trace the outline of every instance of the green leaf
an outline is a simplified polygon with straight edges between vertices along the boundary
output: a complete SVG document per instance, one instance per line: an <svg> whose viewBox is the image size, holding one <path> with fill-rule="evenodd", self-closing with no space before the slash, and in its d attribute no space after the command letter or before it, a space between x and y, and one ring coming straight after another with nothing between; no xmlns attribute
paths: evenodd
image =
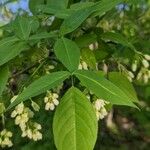
<svg viewBox="0 0 150 150"><path fill-rule="evenodd" d="M133 50L135 50L135 48L125 37L118 33L108 32L104 33L101 35L102 38L112 41L116 43L122 44L124 46L131 48Z"/></svg>
<svg viewBox="0 0 150 150"><path fill-rule="evenodd" d="M67 18L64 21L60 29L62 34L66 34L71 32L78 28L92 13L98 12L97 15L101 16L106 12L110 10L115 6L124 0L102 0L99 2L95 3L92 5L88 5L85 7L81 9L77 10L73 13Z"/></svg>
<svg viewBox="0 0 150 150"><path fill-rule="evenodd" d="M0 52L1 50L1 49L6 48L4 47L8 47L6 46L14 43L18 41L19 41L19 39L13 36L14 37L8 37L1 40L0 41Z"/></svg>
<svg viewBox="0 0 150 150"><path fill-rule="evenodd" d="M78 2L80 3L75 3L70 6L71 9L76 10L77 10L89 7L89 6L93 6L95 4L92 2Z"/></svg>
<svg viewBox="0 0 150 150"><path fill-rule="evenodd" d="M80 48L89 47L89 45L96 42L97 40L97 36L94 34L85 34L81 36L78 37L78 39L77 37L75 41Z"/></svg>
<svg viewBox="0 0 150 150"><path fill-rule="evenodd" d="M98 97L110 102L112 104L120 105L124 105L133 107L137 108L137 106L132 102L131 98L118 87L114 84L108 80L104 78L97 75L96 73L89 71L77 70L74 74L78 77L82 84L88 88L90 90Z"/></svg>
<svg viewBox="0 0 150 150"><path fill-rule="evenodd" d="M76 88L72 87L72 88L68 90L64 97L62 99L56 110L54 117L53 124L53 128L54 138L57 149L58 150L93 150L96 141L97 135L97 122L95 113L92 106L90 102L83 93Z"/></svg>
<svg viewBox="0 0 150 150"><path fill-rule="evenodd" d="M73 15L71 15L65 19L62 25L61 26L60 30L62 34L66 34L71 32L78 28L84 21L84 20L88 18L88 17L92 12L93 11L89 8L85 8L83 9L78 10L75 12L71 14Z"/></svg>
<svg viewBox="0 0 150 150"><path fill-rule="evenodd" d="M34 14L37 14L39 9L39 7L38 6L42 4L44 4L44 0L29 0L29 7L30 11Z"/></svg>
<svg viewBox="0 0 150 150"><path fill-rule="evenodd" d="M0 98L1 96L3 91L6 85L9 75L9 71L8 66L4 65L6 66L0 66Z"/></svg>
<svg viewBox="0 0 150 150"><path fill-rule="evenodd" d="M17 17L16 20L15 20L13 25L14 31L17 37L18 37L23 40L27 40L30 34L32 27L31 29L31 25L32 21L27 17L20 16L22 17Z"/></svg>
<svg viewBox="0 0 150 150"><path fill-rule="evenodd" d="M110 72L108 75L109 80L122 90L126 95L128 95L133 102L138 102L138 100L135 90L133 86L126 77L118 72Z"/></svg>
<svg viewBox="0 0 150 150"><path fill-rule="evenodd" d="M49 5L51 6L47 5L41 5L40 7L42 12L44 13L53 15L57 17L58 18L64 19L70 16L70 14L74 12L74 10L68 9L58 9L57 7L53 6Z"/></svg>
<svg viewBox="0 0 150 150"><path fill-rule="evenodd" d="M64 71L59 71L61 72L57 72L46 75L40 78L29 85L17 98L14 102L10 104L10 106L6 109L8 110L15 106L21 102L22 102L33 97L43 93L50 89L51 89L62 83L65 79L69 77L70 74L68 72Z"/></svg>
<svg viewBox="0 0 150 150"><path fill-rule="evenodd" d="M58 39L56 43L55 42L54 50L57 57L64 65L70 72L77 70L79 65L80 55L80 51L78 47L75 42L72 41L66 38L60 38L62 39Z"/></svg>
<svg viewBox="0 0 150 150"><path fill-rule="evenodd" d="M54 38L58 37L57 33L53 32L48 33L46 32L41 32L43 33L38 33L29 37L29 40L39 40L49 38Z"/></svg>
<svg viewBox="0 0 150 150"><path fill-rule="evenodd" d="M65 19L68 17L77 10L83 9L93 5L95 3L91 2L79 2L81 3L76 3L72 5L71 5L70 9L66 9L66 7L64 6L58 7L54 2L53 5L40 5L39 9L40 8L42 12L50 14L52 14L58 18ZM59 3L60 5L60 0Z"/></svg>
<svg viewBox="0 0 150 150"><path fill-rule="evenodd" d="M102 61L107 57L109 56L109 53L104 49L98 49L92 52L94 53L94 54L97 62L101 62Z"/></svg>
<svg viewBox="0 0 150 150"><path fill-rule="evenodd" d="M63 9L67 8L69 0L47 0L47 5L48 5L52 7L56 7L58 9Z"/></svg>
<svg viewBox="0 0 150 150"><path fill-rule="evenodd" d="M88 48L85 48L81 50L81 54L83 61L85 61L91 69L96 69L96 59L94 54L93 51Z"/></svg>
<svg viewBox="0 0 150 150"><path fill-rule="evenodd" d="M24 50L28 48L29 47L25 44L27 43L21 42L17 42L19 43L13 42L9 42L11 41L6 42L2 41L0 43L0 66L6 63L18 55ZM15 41L18 40L14 38L11 40Z"/></svg>
<svg viewBox="0 0 150 150"><path fill-rule="evenodd" d="M122 2L124 2L124 0L102 0L99 2L97 2L93 8L94 10L94 14L95 12L94 16L99 16L100 17L110 10L117 5Z"/></svg>

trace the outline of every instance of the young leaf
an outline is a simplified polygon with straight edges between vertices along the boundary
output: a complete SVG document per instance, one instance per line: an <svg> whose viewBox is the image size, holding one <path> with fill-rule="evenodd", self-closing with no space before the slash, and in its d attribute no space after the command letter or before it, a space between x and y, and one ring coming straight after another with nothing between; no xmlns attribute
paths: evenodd
<svg viewBox="0 0 150 150"><path fill-rule="evenodd" d="M3 91L6 85L9 75L9 73L8 66L0 66L0 98L1 96Z"/></svg>
<svg viewBox="0 0 150 150"><path fill-rule="evenodd" d="M132 102L131 98L127 95L118 87L114 84L108 80L104 78L97 75L96 73L89 71L88 71L79 70L74 73L77 76L84 86L85 86L90 90L98 97L110 102L110 103L118 105L124 105L133 107L137 108L137 106Z"/></svg>
<svg viewBox="0 0 150 150"><path fill-rule="evenodd" d="M14 102L10 104L10 106L6 109L8 110L15 106L21 102L22 102L28 99L43 93L50 89L51 89L62 83L65 79L69 77L70 74L68 72L64 71L59 71L61 72L57 72L46 75L42 77L35 81L26 88L17 98Z"/></svg>
<svg viewBox="0 0 150 150"><path fill-rule="evenodd" d="M133 86L125 76L120 74L119 72L110 72L108 76L109 76L109 80L113 83L123 91L124 91L125 94L128 95L133 102L138 102L138 100L135 90Z"/></svg>
<svg viewBox="0 0 150 150"><path fill-rule="evenodd" d="M135 50L135 47L124 37L120 34L119 33L107 32L105 34L104 32L101 36L102 38L113 41L113 42L121 44L124 46L131 48L133 50Z"/></svg>
<svg viewBox="0 0 150 150"><path fill-rule="evenodd" d="M73 13L67 18L64 21L60 29L62 34L66 34L71 32L78 28L91 14L97 12L97 15L101 16L106 12L110 10L115 6L124 0L102 0L102 1L95 3L92 5L88 5L85 7L81 9L77 10Z"/></svg>
<svg viewBox="0 0 150 150"><path fill-rule="evenodd" d="M0 45L0 66L4 64L18 55L24 50L28 48L29 47L25 44L27 43L22 42L14 43L15 42L6 44L4 44Z"/></svg>
<svg viewBox="0 0 150 150"><path fill-rule="evenodd" d="M55 113L53 123L54 138L56 146L58 150L93 150L96 141L97 133L97 122L95 113L90 102L89 101L83 93L77 89L73 87L69 89L58 106Z"/></svg>
<svg viewBox="0 0 150 150"><path fill-rule="evenodd" d="M56 43L55 42L54 50L57 57L65 66L70 72L77 70L78 68L80 57L80 51L78 47L75 42L72 41L66 38L60 38L62 39L58 39Z"/></svg>

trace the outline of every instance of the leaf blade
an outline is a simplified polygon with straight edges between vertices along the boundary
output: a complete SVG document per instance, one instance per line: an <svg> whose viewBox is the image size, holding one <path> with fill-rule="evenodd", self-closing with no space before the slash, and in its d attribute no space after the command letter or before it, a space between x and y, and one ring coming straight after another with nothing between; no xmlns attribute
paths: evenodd
<svg viewBox="0 0 150 150"><path fill-rule="evenodd" d="M0 46L0 66L6 63L18 55L24 50L28 48L29 47L25 44L27 43L21 42L17 43L15 42L11 42L11 43L3 45L3 47Z"/></svg>
<svg viewBox="0 0 150 150"><path fill-rule="evenodd" d="M104 78L99 76L93 72L89 71L88 71L79 70L74 73L79 79L83 84L84 85L90 90L98 97L106 100L113 104L120 105L124 105L133 107L137 108L137 107L130 99L125 93L112 83Z"/></svg>
<svg viewBox="0 0 150 150"><path fill-rule="evenodd" d="M80 51L78 47L75 42L72 41L66 38L60 38L62 39L58 39L55 44L54 49L55 53L57 57L64 65L67 69L71 72L75 70L77 70L79 63L80 55Z"/></svg>
<svg viewBox="0 0 150 150"><path fill-rule="evenodd" d="M59 71L61 72L55 72L48 75L46 75L42 77L35 81L26 88L17 98L14 102L10 104L10 106L6 109L8 110L15 106L21 102L22 102L32 97L36 96L45 92L49 89L50 89L62 83L65 79L69 77L70 74L68 72L64 71Z"/></svg>
<svg viewBox="0 0 150 150"><path fill-rule="evenodd" d="M4 65L6 66L1 66L0 69L0 98L2 95L2 93L6 85L9 75L9 71L8 66Z"/></svg>
<svg viewBox="0 0 150 150"><path fill-rule="evenodd" d="M124 46L131 48L133 50L135 50L135 48L125 37L118 33L108 32L104 33L101 35L102 38L107 39L112 41L123 45Z"/></svg>
<svg viewBox="0 0 150 150"><path fill-rule="evenodd" d="M58 35L56 33L52 32L48 33L47 32L43 32L41 33L40 33L33 35L29 37L29 40L37 40L49 38L56 38Z"/></svg>
<svg viewBox="0 0 150 150"><path fill-rule="evenodd" d="M115 6L121 2L123 1L121 0L102 0L102 1L88 5L85 7L81 9L77 10L64 20L64 21L61 26L60 30L62 34L63 35L71 32L78 28L85 20L86 19L92 14L96 12L97 13L96 15L102 16L104 13L110 10Z"/></svg>
<svg viewBox="0 0 150 150"><path fill-rule="evenodd" d="M61 102L58 106L54 116L53 127L54 135L56 146L58 150L71 150L69 149L75 150L79 150L83 149L92 150L96 141L97 133L97 123L96 116L91 104L90 103L86 97L77 89L73 87L72 88L68 90L64 97L63 97Z"/></svg>
<svg viewBox="0 0 150 150"><path fill-rule="evenodd" d="M138 103L138 99L134 88L133 86L126 77L122 75L118 72L110 72L108 75L109 80L116 85L130 97L132 101Z"/></svg>

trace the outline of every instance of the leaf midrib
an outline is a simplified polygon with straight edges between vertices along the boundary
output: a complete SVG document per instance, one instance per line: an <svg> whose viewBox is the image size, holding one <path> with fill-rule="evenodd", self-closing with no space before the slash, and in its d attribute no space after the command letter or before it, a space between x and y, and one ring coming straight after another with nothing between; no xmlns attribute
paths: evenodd
<svg viewBox="0 0 150 150"><path fill-rule="evenodd" d="M62 38L62 41L64 45L66 53L67 53L67 58L68 56L69 63L71 66L72 68L73 66L72 61L70 59L69 54L67 48L67 46L64 40L64 38Z"/></svg>
<svg viewBox="0 0 150 150"><path fill-rule="evenodd" d="M20 98L20 100L19 100L19 97L14 101L14 104L12 103L10 106L9 105L6 111L10 109L16 105L20 102L22 101L26 101L27 100L26 97L25 98L22 96L23 98ZM60 78L57 78L58 79L50 83L53 84L59 80L62 79L70 75L66 73L64 76L63 75ZM34 94L31 94L35 96L35 93L37 93L37 92L34 92ZM48 86L45 87L44 88L47 88ZM30 98L34 96L30 96ZM38 90L38 93L40 90ZM21 97L21 95L20 96ZM43 93L43 92L42 92ZM23 95L23 94L22 95ZM18 100L18 101L17 100ZM16 102L17 101L17 102ZM13 105L12 104L13 104Z"/></svg>
<svg viewBox="0 0 150 150"><path fill-rule="evenodd" d="M117 94L109 90L97 81L86 76L79 73L74 73L88 79L92 81L93 82L94 82L99 85L106 90L112 94L116 96L119 96Z"/></svg>

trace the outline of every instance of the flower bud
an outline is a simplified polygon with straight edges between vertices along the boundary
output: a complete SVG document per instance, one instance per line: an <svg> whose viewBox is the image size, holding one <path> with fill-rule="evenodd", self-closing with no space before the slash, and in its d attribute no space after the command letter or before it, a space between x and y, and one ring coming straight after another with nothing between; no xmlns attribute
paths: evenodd
<svg viewBox="0 0 150 150"><path fill-rule="evenodd" d="M33 101L31 103L32 108L36 111L39 111L40 108L38 104Z"/></svg>

